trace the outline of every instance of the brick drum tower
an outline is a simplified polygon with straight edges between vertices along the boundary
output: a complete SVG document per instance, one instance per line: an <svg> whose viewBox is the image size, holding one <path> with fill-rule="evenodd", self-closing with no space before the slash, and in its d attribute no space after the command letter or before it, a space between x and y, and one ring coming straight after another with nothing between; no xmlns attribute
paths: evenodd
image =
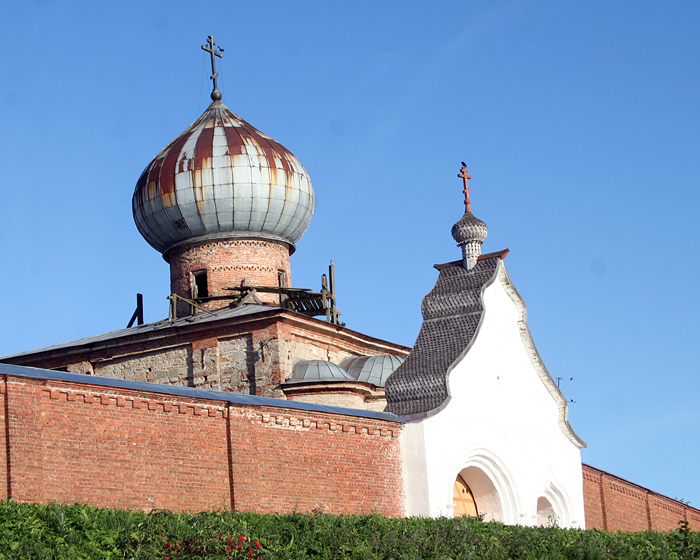
<svg viewBox="0 0 700 560"><path fill-rule="evenodd" d="M211 54L213 87L211 104L197 120L158 154L144 170L136 185L132 201L136 226L148 243L160 252L170 265L171 293L178 298L177 311L179 316L192 313L193 306L182 299L193 301L206 310L227 307L235 293L227 288L242 286L291 287L290 255L310 224L314 210L314 194L308 174L299 161L290 151L243 120L221 102L222 95L216 84L215 56L222 56L209 36L208 45L201 47ZM264 302L279 305L280 295L273 293L260 293L258 297Z"/></svg>

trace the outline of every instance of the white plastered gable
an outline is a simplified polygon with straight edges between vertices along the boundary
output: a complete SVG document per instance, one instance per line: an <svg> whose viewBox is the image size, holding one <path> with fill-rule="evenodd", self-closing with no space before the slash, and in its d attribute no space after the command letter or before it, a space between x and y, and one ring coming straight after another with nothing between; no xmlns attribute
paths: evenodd
<svg viewBox="0 0 700 560"><path fill-rule="evenodd" d="M526 324L526 311L522 299L514 288L501 261L493 281L482 288L483 312L478 330L468 346L450 368L447 380L449 397L442 407L423 418L409 422L402 434L404 451L407 510L408 515L452 516L453 488L457 475L461 474L473 492L480 515L511 524L533 525L552 523L568 527L584 527L584 516L580 448L585 446L569 426L567 419L567 404L538 355Z"/></svg>

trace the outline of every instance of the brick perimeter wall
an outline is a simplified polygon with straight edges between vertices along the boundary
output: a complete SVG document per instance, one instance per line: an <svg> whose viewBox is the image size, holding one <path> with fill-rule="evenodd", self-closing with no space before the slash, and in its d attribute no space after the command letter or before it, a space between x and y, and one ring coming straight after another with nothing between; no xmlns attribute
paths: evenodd
<svg viewBox="0 0 700 560"><path fill-rule="evenodd" d="M583 480L586 527L614 531L643 531L647 530L670 531L678 529L678 520L687 520L693 530L700 530L700 510L654 492L623 479L583 464Z"/></svg>
<svg viewBox="0 0 700 560"><path fill-rule="evenodd" d="M371 419L325 416L295 412L294 414L282 413L256 412L240 409L231 414L231 431L237 444L233 462L237 509L258 511L268 513L282 511L309 511L320 506L326 513L347 514L375 511L396 517L403 513L401 453L398 443L399 427Z"/></svg>
<svg viewBox="0 0 700 560"><path fill-rule="evenodd" d="M162 508L177 511L228 509L265 512L309 511L320 506L324 511L354 513L375 511L392 516L403 515L401 456L398 437L401 424L388 421L320 412L231 403L210 399L190 398L88 384L0 375L0 476L0 499L10 498L19 502L89 503L94 506L145 509Z"/></svg>

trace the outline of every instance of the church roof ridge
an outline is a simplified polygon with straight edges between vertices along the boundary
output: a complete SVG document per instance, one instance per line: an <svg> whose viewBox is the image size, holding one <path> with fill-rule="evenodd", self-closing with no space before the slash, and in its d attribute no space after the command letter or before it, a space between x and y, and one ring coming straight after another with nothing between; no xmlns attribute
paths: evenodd
<svg viewBox="0 0 700 560"><path fill-rule="evenodd" d="M0 363L6 360L15 360L48 352L78 350L83 347L127 339L139 335L144 336L155 333L171 334L171 327L181 328L200 325L204 326L214 322L240 319L245 320L257 320L280 315L279 320L285 321L292 320L302 321L316 328L338 328L324 320L308 316L279 307L263 304L247 304L241 307L231 308L222 308L180 318L172 322L167 319L159 320L132 327L120 329L34 349L27 350L16 353L0 356ZM363 340L390 351L398 352L403 351L407 354L411 348L403 345L375 337L343 326L342 331L345 336Z"/></svg>
<svg viewBox="0 0 700 560"><path fill-rule="evenodd" d="M494 252L483 254L477 258L477 262L493 258L498 258L503 260L511 250L507 248L502 250ZM463 260L458 260L440 264L434 264L433 267L438 270L455 266L463 266Z"/></svg>
<svg viewBox="0 0 700 560"><path fill-rule="evenodd" d="M219 319L238 317L263 313L273 310L280 310L281 308L264 305L251 304L231 309L226 308L181 318L171 322L167 318L139 325L81 338L31 350L0 356L0 361L25 356L99 343L140 334L144 334L161 330L173 326L184 326L199 323L210 322Z"/></svg>

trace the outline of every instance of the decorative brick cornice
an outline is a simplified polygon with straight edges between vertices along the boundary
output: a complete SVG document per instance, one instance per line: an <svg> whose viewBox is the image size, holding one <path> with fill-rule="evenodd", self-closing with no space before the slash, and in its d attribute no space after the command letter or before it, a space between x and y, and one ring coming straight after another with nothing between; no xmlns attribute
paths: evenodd
<svg viewBox="0 0 700 560"><path fill-rule="evenodd" d="M225 249L245 247L258 248L268 248L272 245L278 246L283 249L288 250L290 244L278 239L265 239L261 238L255 239L248 238L244 239L214 239L197 239L190 242L186 241L172 247L167 251L171 254L176 252L185 253L189 251L196 250L204 246L211 248Z"/></svg>
<svg viewBox="0 0 700 560"><path fill-rule="evenodd" d="M212 266L211 269L214 272L242 271L251 271L272 272L276 272L279 268L274 267L259 265L252 265L238 264L236 265L224 265Z"/></svg>
<svg viewBox="0 0 700 560"><path fill-rule="evenodd" d="M182 414L193 416L204 416L224 418L225 414L225 407L194 405L196 404L174 401L149 399L125 395L87 391L76 391L47 387L41 392L51 400L61 400L67 402L80 402L80 403L148 411Z"/></svg>
<svg viewBox="0 0 700 560"><path fill-rule="evenodd" d="M647 507L651 505L671 512L676 515L684 516L688 519L700 521L700 511L698 509L653 491L622 478L588 465L582 464L584 480L595 481L594 477L599 477L600 482L605 481L606 484L600 486L602 493L603 487L638 500L646 501ZM650 517L649 525L651 528L652 524ZM648 516L652 515L648 509ZM602 514L605 516L605 507ZM604 500L604 495L600 498Z"/></svg>
<svg viewBox="0 0 700 560"><path fill-rule="evenodd" d="M654 506L663 509L672 513L679 516L683 516L686 511L687 507L673 503L667 498L662 497L658 496L653 496Z"/></svg>
<svg viewBox="0 0 700 560"><path fill-rule="evenodd" d="M387 422L382 426L375 424L363 422L339 420L334 418L318 417L311 417L287 413L272 413L253 411L249 409L240 409L231 407L228 412L232 415L241 418L247 418L254 421L272 428L307 431L312 430L321 430L331 433L339 433L395 439L399 437L401 425Z"/></svg>
<svg viewBox="0 0 700 560"><path fill-rule="evenodd" d="M584 480L598 484L600 483L601 479L600 475L595 475L584 469L583 472L583 478Z"/></svg>
<svg viewBox="0 0 700 560"><path fill-rule="evenodd" d="M647 494L643 492L638 491L625 485L621 484L608 480L608 488L615 491L641 501L646 501Z"/></svg>

